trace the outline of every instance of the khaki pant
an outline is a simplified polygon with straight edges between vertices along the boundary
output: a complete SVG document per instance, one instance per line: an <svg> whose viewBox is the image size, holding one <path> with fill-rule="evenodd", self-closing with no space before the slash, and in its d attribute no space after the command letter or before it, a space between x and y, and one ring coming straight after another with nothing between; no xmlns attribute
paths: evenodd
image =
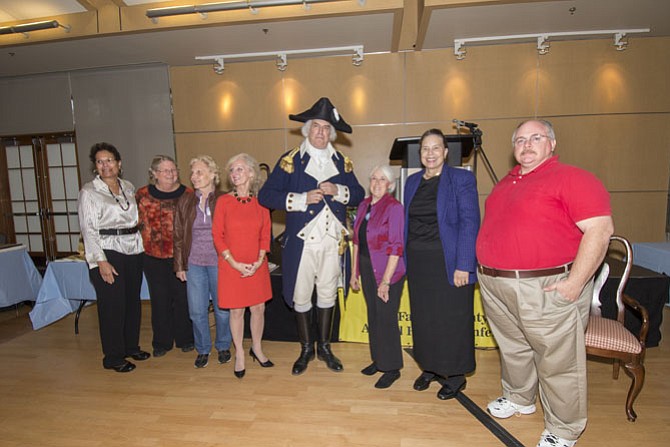
<svg viewBox="0 0 670 447"><path fill-rule="evenodd" d="M528 279L512 279L479 275L483 306L490 326L500 349L502 372L503 396L517 404L527 406L535 403L538 390L544 411L545 429L567 440L576 440L584 430L587 420L587 379L584 337L594 282L589 282L578 299L573 303L567 301L556 292L545 292L543 288L568 276L567 272L557 275Z"/></svg>

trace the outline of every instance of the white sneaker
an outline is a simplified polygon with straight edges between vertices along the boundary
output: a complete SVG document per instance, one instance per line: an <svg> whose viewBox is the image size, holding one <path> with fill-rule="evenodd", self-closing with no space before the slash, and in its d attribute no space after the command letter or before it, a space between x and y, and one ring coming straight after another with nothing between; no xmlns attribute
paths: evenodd
<svg viewBox="0 0 670 447"><path fill-rule="evenodd" d="M487 407L488 412L495 417L503 419L508 418L516 414L521 414L526 415L534 413L537 407L533 404L526 406L518 405L504 397L501 397L489 403Z"/></svg>
<svg viewBox="0 0 670 447"><path fill-rule="evenodd" d="M576 444L577 440L567 440L556 435L552 433L545 429L542 434L539 442L536 447L572 447Z"/></svg>

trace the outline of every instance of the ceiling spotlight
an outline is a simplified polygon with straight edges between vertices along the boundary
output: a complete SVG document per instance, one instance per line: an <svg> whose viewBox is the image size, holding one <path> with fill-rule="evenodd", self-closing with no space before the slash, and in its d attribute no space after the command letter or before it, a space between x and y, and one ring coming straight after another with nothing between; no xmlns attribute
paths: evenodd
<svg viewBox="0 0 670 447"><path fill-rule="evenodd" d="M284 53L278 53L277 56L276 61L276 65L278 70L284 72L287 68L287 55Z"/></svg>
<svg viewBox="0 0 670 447"><path fill-rule="evenodd" d="M223 74L225 68L224 65L224 58L220 57L215 59L215 63L213 67L215 73L219 75Z"/></svg>
<svg viewBox="0 0 670 447"><path fill-rule="evenodd" d="M360 47L354 48L354 54L352 57L352 62L354 66L358 66L362 65L364 58L363 48L362 46Z"/></svg>
<svg viewBox="0 0 670 447"><path fill-rule="evenodd" d="M618 51L622 51L626 49L628 45L628 41L626 35L627 34L623 32L619 32L614 34L614 45L616 46L616 50Z"/></svg>
<svg viewBox="0 0 670 447"><path fill-rule="evenodd" d="M547 41L550 37L546 35L542 35L537 37L537 49L539 54L542 55L549 53L550 45Z"/></svg>
<svg viewBox="0 0 670 447"><path fill-rule="evenodd" d="M461 40L455 40L454 43L454 53L457 59L457 60L461 60L465 59L466 54L467 50L464 47L465 43Z"/></svg>

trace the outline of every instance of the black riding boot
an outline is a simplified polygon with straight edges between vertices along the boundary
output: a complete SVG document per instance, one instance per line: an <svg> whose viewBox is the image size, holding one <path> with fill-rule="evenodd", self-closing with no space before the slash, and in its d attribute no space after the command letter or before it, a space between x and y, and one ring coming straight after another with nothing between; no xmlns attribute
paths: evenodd
<svg viewBox="0 0 670 447"><path fill-rule="evenodd" d="M312 311L311 309L306 312L296 312L296 320L299 340L301 344L301 351L298 358L293 365L292 372L293 375L300 375L307 369L308 363L315 358L314 343L311 338L311 317Z"/></svg>
<svg viewBox="0 0 670 447"><path fill-rule="evenodd" d="M318 336L317 345L317 355L318 359L324 361L329 369L336 372L339 372L343 370L342 362L332 353L330 346L330 342L334 313L334 306L329 308L323 309L317 307Z"/></svg>

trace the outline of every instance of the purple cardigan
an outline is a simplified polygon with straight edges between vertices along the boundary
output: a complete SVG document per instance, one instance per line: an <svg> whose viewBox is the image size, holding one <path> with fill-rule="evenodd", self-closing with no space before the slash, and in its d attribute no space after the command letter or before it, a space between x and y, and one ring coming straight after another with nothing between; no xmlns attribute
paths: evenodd
<svg viewBox="0 0 670 447"><path fill-rule="evenodd" d="M395 283L405 275L405 264L403 255L404 249L404 209L401 203L389 194L385 194L373 207L367 226L367 241L376 282L380 285L390 254L399 256L398 265L391 279L391 283ZM369 196L362 201L358 208L354 224L353 241L355 245L359 245L359 230L373 197ZM357 278L360 274L357 261L356 262L357 270L355 274Z"/></svg>

